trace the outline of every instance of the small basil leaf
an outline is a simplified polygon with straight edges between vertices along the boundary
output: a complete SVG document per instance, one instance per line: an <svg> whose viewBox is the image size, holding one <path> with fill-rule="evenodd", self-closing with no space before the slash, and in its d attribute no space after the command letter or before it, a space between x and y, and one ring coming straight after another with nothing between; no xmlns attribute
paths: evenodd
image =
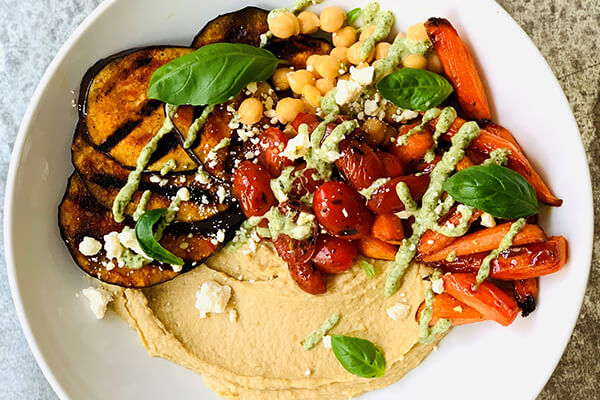
<svg viewBox="0 0 600 400"><path fill-rule="evenodd" d="M468 206L480 209L498 218L514 219L528 216L538 213L538 202L534 188L518 173L508 168L496 165L476 166L467 168L451 176L444 184L444 189L456 200Z"/></svg>
<svg viewBox="0 0 600 400"><path fill-rule="evenodd" d="M277 66L282 61L267 50L244 44L222 43L216 43L201 47L196 51L173 60L155 71L150 80L147 97L175 105L211 105L220 104L239 94L248 83L263 81L271 77Z"/></svg>
<svg viewBox="0 0 600 400"><path fill-rule="evenodd" d="M419 111L425 111L442 103L453 91L453 87L446 79L439 75L426 70L407 68L403 68L388 75L381 80L377 85L377 89L385 98L401 108Z"/></svg>
<svg viewBox="0 0 600 400"><path fill-rule="evenodd" d="M361 8L354 8L347 13L346 22L345 20L345 25L351 25L357 20L361 13Z"/></svg>
<svg viewBox="0 0 600 400"><path fill-rule="evenodd" d="M374 344L367 340L358 338L338 335L334 335L331 339L332 349L337 359L348 372L361 377L370 378L382 377L385 374L386 364L383 354L378 350Z"/></svg>
<svg viewBox="0 0 600 400"><path fill-rule="evenodd" d="M152 258L157 261L173 265L183 265L184 261L161 246L156 240L154 236L153 229L154 224L166 213L167 209L156 209L143 213L137 222L135 228L136 237L142 249L147 256Z"/></svg>

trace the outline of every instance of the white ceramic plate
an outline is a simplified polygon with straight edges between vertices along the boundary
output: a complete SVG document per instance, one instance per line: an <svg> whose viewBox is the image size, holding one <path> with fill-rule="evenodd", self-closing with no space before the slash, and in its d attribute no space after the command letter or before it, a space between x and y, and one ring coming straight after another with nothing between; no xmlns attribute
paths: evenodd
<svg viewBox="0 0 600 400"><path fill-rule="evenodd" d="M83 74L98 59L127 48L162 43L186 45L203 25L218 14L242 8L247 2L239 0L204 1L196 0L123 0L105 2L76 30L50 65L34 95L21 127L12 157L5 202L5 247L12 293L23 329L37 361L56 392L62 399L197 398L210 399L217 398L194 373L163 360L150 358L133 331L112 314L102 321L95 320L83 298L74 295L89 283L73 262L60 238L57 223L57 208L72 168L70 161L70 145L77 115L71 104ZM497 4L488 0L433 0L414 2L380 0L382 6L395 10L399 27L403 29L430 16L447 16L471 47L485 78L496 119L512 131L555 193L565 200L564 206L543 214L542 224L548 233L567 236L570 244L570 262L561 272L542 279L538 311L526 319L519 318L509 329L490 322L457 328L443 341L438 351L402 380L388 388L365 395L365 399L431 398L500 399L533 399L540 391L555 367L567 343L576 320L586 285L591 257L593 225L592 199L588 167L576 124L565 97L551 71L529 38ZM367 0L328 0L327 4L341 4L347 9L365 5ZM258 5L273 8L282 4L281 0L261 0Z"/></svg>

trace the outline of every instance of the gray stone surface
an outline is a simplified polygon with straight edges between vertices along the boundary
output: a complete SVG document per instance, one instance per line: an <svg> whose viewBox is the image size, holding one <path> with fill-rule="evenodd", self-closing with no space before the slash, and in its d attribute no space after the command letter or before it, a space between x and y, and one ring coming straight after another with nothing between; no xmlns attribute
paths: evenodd
<svg viewBox="0 0 600 400"><path fill-rule="evenodd" d="M596 197L600 186L600 143L597 138L600 128L600 57L598 53L600 44L600 0L498 0L501 4L529 34L545 56L565 91L577 119L588 155ZM0 199L4 200L4 187L10 152L21 120L28 102L44 70L60 46L79 23L101 1L97 0L0 0ZM600 399L599 331L600 321L600 248L596 245L589 286L576 329L559 366L539 397L540 400L576 399ZM5 266L0 271L0 399L56 399L55 395L38 368L28 348L17 320L9 291ZM527 373L527 363L514 365L517 372ZM596 203L596 227L600 218L600 210Z"/></svg>

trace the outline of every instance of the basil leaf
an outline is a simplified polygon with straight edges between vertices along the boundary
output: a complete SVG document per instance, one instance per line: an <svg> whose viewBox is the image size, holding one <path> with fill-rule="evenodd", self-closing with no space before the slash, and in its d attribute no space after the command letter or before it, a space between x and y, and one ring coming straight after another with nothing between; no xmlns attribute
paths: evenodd
<svg viewBox="0 0 600 400"><path fill-rule="evenodd" d="M360 15L362 11L361 8L354 8L347 13L346 22L345 20L345 25L351 25L357 20Z"/></svg>
<svg viewBox="0 0 600 400"><path fill-rule="evenodd" d="M425 111L442 103L453 91L453 87L446 79L439 75L426 70L408 68L404 68L390 74L385 77L377 84L377 88L382 95L397 106L401 108L419 111Z"/></svg>
<svg viewBox="0 0 600 400"><path fill-rule="evenodd" d="M476 166L467 168L451 176L444 184L444 189L456 200L468 206L480 209L498 218L513 219L529 216L538 213L538 202L534 188L518 173L508 168L496 165Z"/></svg>
<svg viewBox="0 0 600 400"><path fill-rule="evenodd" d="M161 262L173 265L183 265L184 261L161 246L156 240L153 231L154 224L166 213L167 209L153 209L155 210L148 211L141 215L136 224L135 229L136 237L142 249L147 256Z"/></svg>
<svg viewBox="0 0 600 400"><path fill-rule="evenodd" d="M338 335L334 335L331 339L331 343L333 351L337 359L348 372L361 377L369 378L382 377L385 373L386 363L382 353L378 350L374 344L367 340L358 338Z"/></svg>
<svg viewBox="0 0 600 400"><path fill-rule="evenodd" d="M222 43L216 43L201 47L196 51L173 60L155 71L150 80L147 97L175 105L211 105L220 104L239 94L246 85L253 82L263 81L271 77L277 66L282 61L267 50L244 44Z"/></svg>

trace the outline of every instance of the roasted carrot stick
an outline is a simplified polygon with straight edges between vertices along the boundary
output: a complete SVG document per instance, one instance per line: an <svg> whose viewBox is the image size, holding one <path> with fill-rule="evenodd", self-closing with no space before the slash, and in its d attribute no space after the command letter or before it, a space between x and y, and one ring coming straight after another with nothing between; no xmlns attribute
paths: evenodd
<svg viewBox="0 0 600 400"><path fill-rule="evenodd" d="M509 222L504 224L489 228L484 229L468 234L457 239L448 246L434 253L422 257L423 262L440 261L445 260L452 252L458 257L466 255L490 251L496 249L500 244L505 235L507 234L512 224ZM520 232L515 237L512 245L516 246L533 243L541 242L545 240L545 234L538 226L534 225L526 224Z"/></svg>
<svg viewBox="0 0 600 400"><path fill-rule="evenodd" d="M375 190L371 197L367 202L367 207L377 214L387 214L401 211L405 209L404 205L397 195L396 187L399 182L404 182L408 187L414 200L419 201L427 189L430 180L428 175L409 175L395 178L394 178Z"/></svg>
<svg viewBox="0 0 600 400"><path fill-rule="evenodd" d="M549 238L544 242L512 247L500 253L498 257L491 262L490 271L490 278L509 281L515 280L525 280L557 272L566 264L568 251L566 238L559 236ZM439 268L446 272L456 273L461 272L469 272L476 273L487 253L483 252L477 254L460 256L451 262L445 260L427 263L431 268Z"/></svg>
<svg viewBox="0 0 600 400"><path fill-rule="evenodd" d="M393 178L401 176L406 175L406 171L405 167L399 159L395 156L393 154L376 149L375 151L377 155L381 161L383 165L384 177L388 177Z"/></svg>
<svg viewBox="0 0 600 400"><path fill-rule="evenodd" d="M441 18L430 18L425 24L427 33L442 64L445 74L454 87L458 101L468 119L489 119L491 115L489 105L481 79L470 52L459 36L457 32L448 20Z"/></svg>
<svg viewBox="0 0 600 400"><path fill-rule="evenodd" d="M457 163L456 168L457 171L461 171L465 169L475 165L469 157L465 155L461 160Z"/></svg>
<svg viewBox="0 0 600 400"><path fill-rule="evenodd" d="M448 237L428 229L421 238L418 253L423 256L431 254L441 250L448 246L457 240L459 238ZM461 217L461 213L457 211L456 206L451 212L439 221L440 225L446 224L448 222L455 225L459 224ZM469 222L471 224L481 216L482 212L479 210L474 210Z"/></svg>
<svg viewBox="0 0 600 400"><path fill-rule="evenodd" d="M499 288L488 281L482 282L474 291L474 286L476 283L476 275L471 273L456 273L443 275L444 286L445 290L448 294L478 311L484 316L497 322L504 326L510 325L514 320L518 314L519 308L515 300Z"/></svg>
<svg viewBox="0 0 600 400"><path fill-rule="evenodd" d="M524 318L536 310L537 297L539 292L539 285L538 278L531 278L524 280L518 280L514 281L514 297L522 311L521 313Z"/></svg>
<svg viewBox="0 0 600 400"><path fill-rule="evenodd" d="M376 215L371 230L372 236L387 243L399 245L404 238L404 231L402 222L400 218L393 214L383 214L381 215Z"/></svg>
<svg viewBox="0 0 600 400"><path fill-rule="evenodd" d="M422 159L426 153L428 149L432 147L433 143L433 138L432 134L427 127L424 127L422 132L412 134L408 139L407 144L401 144L400 138L413 128L418 124L411 124L409 125L405 125L400 128L398 138L393 149L394 155L405 165L413 161Z"/></svg>
<svg viewBox="0 0 600 400"><path fill-rule="evenodd" d="M483 129L492 134L500 137L510 142L514 145L521 150L520 146L517 141L509 130L499 125L488 119L478 121L478 124L482 130Z"/></svg>
<svg viewBox="0 0 600 400"><path fill-rule="evenodd" d="M357 246L360 253L365 256L376 259L389 260L394 260L397 250L397 246L390 244L378 239L371 236L367 236L362 238L357 241Z"/></svg>
<svg viewBox="0 0 600 400"><path fill-rule="evenodd" d="M487 319L478 311L453 297L446 293L443 293L435 295L432 310L432 317L429 323L430 326L434 326L440 319L449 319L452 323L453 326L462 325L482 321ZM420 319L421 313L425 306L425 301L419 307L416 314L417 323Z"/></svg>
<svg viewBox="0 0 600 400"><path fill-rule="evenodd" d="M496 149L507 149L511 152L508 156L508 167L514 170L520 174L533 186L540 201L553 206L561 206L562 200L553 195L518 146L515 146L512 142L481 129L480 135L471 142L470 148L474 149L487 154ZM443 137L446 141L456 134L465 122L463 118L457 118L451 126L449 130ZM434 127L438 120L432 120L428 125Z"/></svg>

